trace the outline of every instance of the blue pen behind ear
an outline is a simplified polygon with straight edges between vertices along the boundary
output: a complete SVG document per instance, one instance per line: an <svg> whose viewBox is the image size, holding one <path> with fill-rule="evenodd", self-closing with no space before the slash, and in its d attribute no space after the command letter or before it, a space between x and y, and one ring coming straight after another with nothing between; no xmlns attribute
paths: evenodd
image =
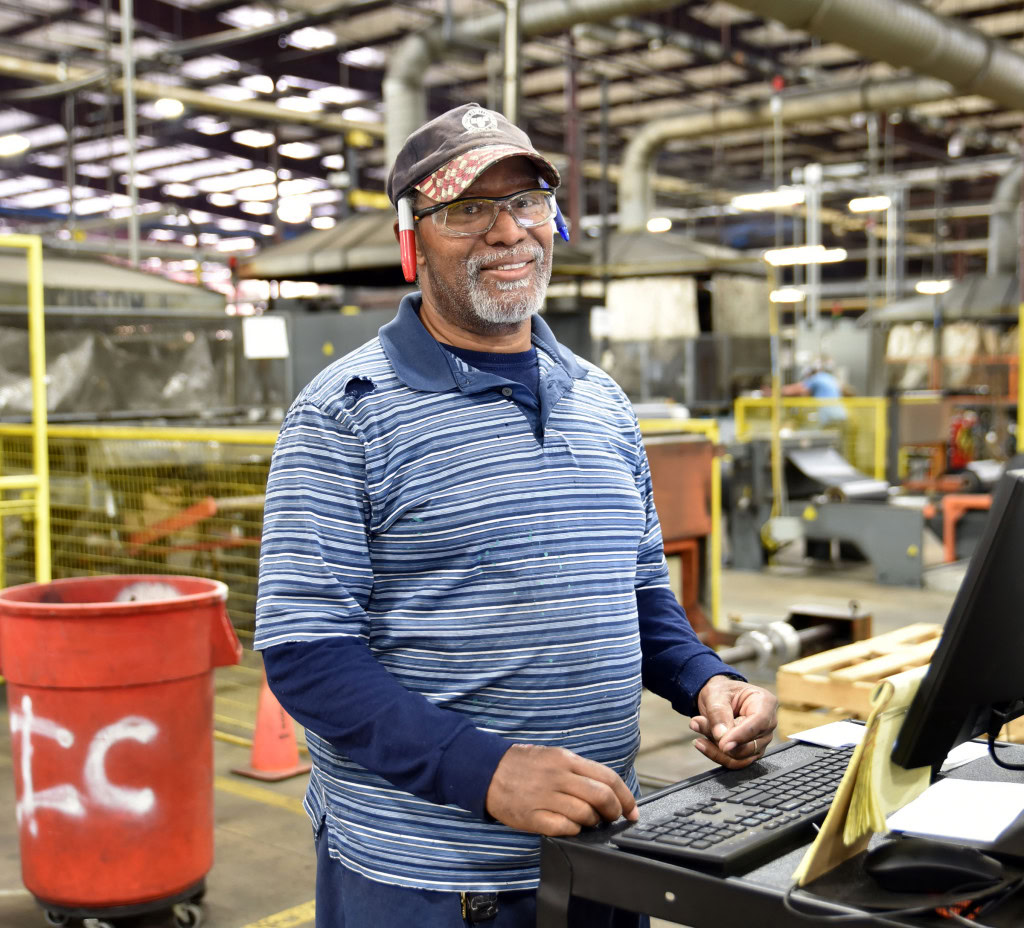
<svg viewBox="0 0 1024 928"><path fill-rule="evenodd" d="M556 208L555 221L556 229L565 242L569 242L569 231L567 225L556 200L555 201L555 210ZM549 184L541 178L539 183L543 189L550 189Z"/></svg>

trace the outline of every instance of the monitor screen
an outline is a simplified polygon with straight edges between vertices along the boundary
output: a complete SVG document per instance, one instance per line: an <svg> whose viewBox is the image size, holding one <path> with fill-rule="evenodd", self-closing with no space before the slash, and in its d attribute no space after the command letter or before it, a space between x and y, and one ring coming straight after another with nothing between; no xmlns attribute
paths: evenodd
<svg viewBox="0 0 1024 928"><path fill-rule="evenodd" d="M902 767L939 766L953 747L987 732L993 706L1008 712L1009 719L1024 714L1024 470L1009 470L1002 476L994 492L990 513L981 539L956 596L928 670L910 706L893 751L893 760Z"/></svg>

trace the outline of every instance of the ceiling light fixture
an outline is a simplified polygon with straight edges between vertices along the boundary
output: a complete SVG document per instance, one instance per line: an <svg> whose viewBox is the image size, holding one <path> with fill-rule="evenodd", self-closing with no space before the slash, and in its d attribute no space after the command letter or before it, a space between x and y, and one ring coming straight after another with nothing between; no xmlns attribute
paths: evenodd
<svg viewBox="0 0 1024 928"><path fill-rule="evenodd" d="M15 134L0 136L0 157L10 157L21 153L27 150L30 144L28 139L21 135Z"/></svg>
<svg viewBox="0 0 1024 928"><path fill-rule="evenodd" d="M826 248L822 245L805 245L786 248L766 250L763 254L764 260L772 266L785 266L829 263L833 263L845 260L847 256L846 250L842 248Z"/></svg>
<svg viewBox="0 0 1024 928"><path fill-rule="evenodd" d="M792 287L785 287L770 291L769 300L774 303L797 303L806 300L806 295L804 291L798 288Z"/></svg>
<svg viewBox="0 0 1024 928"><path fill-rule="evenodd" d="M275 134L267 131L252 129L243 129L232 134L231 139L237 143L248 147L259 148L267 147L273 144L275 140Z"/></svg>
<svg viewBox="0 0 1024 928"><path fill-rule="evenodd" d="M775 190L735 196L731 200L731 205L735 208L742 210L760 211L768 209L789 207L801 204L805 201L805 194L802 189L793 187L781 187Z"/></svg>
<svg viewBox="0 0 1024 928"><path fill-rule="evenodd" d="M883 195L852 198L848 203L848 207L851 212L858 213L881 211L888 210L891 205L891 201L890 197Z"/></svg>
<svg viewBox="0 0 1024 928"><path fill-rule="evenodd" d="M153 110L160 118L169 119L175 119L179 117L183 114L185 109L184 105L180 100L168 97L164 97L153 101L152 106Z"/></svg>
<svg viewBox="0 0 1024 928"><path fill-rule="evenodd" d="M648 232L653 233L661 233L669 231L672 227L672 220L667 217L653 217L647 221L646 227Z"/></svg>
<svg viewBox="0 0 1024 928"><path fill-rule="evenodd" d="M953 282L949 279L933 279L931 280L920 280L916 282L915 287L916 292L925 295L940 295L950 291Z"/></svg>

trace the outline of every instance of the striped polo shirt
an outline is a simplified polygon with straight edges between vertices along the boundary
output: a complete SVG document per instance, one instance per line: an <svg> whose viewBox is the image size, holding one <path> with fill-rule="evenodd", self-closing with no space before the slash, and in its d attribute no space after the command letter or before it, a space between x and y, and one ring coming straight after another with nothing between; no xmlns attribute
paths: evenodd
<svg viewBox="0 0 1024 928"><path fill-rule="evenodd" d="M399 684L492 736L512 742L560 746L614 768L634 791L642 659L637 610L638 592L669 588L646 456L631 403L607 375L560 346L539 316L531 321L540 374L539 392L476 369L441 347L418 321L419 294L412 294L377 338L329 366L296 398L281 428L267 487L255 648L345 637L362 643ZM314 763L305 804L315 824L326 819L331 855L370 879L423 889L484 891L535 887L538 881L539 839L456 807L402 791L309 730L306 736ZM702 680L724 668L715 658L704 667ZM534 404L536 416L523 415L525 404Z"/></svg>

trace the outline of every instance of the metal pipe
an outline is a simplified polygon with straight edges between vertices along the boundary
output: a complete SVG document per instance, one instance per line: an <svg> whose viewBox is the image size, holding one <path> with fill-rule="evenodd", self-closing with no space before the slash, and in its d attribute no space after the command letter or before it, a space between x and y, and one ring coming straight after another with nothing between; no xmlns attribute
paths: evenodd
<svg viewBox="0 0 1024 928"><path fill-rule="evenodd" d="M1016 273L1019 255L1020 204L1021 194L1022 165L1018 161L1000 180L996 187L991 203L991 211L989 223L989 242L987 274L991 276Z"/></svg>
<svg viewBox="0 0 1024 928"><path fill-rule="evenodd" d="M652 204L649 173L658 151L670 140L712 135L719 137L734 132L772 125L776 117L771 99L717 108L702 109L649 123L635 133L625 149L619 183L620 228L625 232L644 229ZM882 110L954 97L957 93L949 83L931 78L904 78L882 83L864 82L824 91L796 91L777 95L781 105L777 119L783 124L865 111Z"/></svg>
<svg viewBox="0 0 1024 928"><path fill-rule="evenodd" d="M136 182L136 160L137 150L135 94L134 25L133 0L121 0L121 22L123 69L122 89L124 130L127 148L128 166L126 185L130 199L129 242L129 262L132 268L139 268L139 239L138 190Z"/></svg>
<svg viewBox="0 0 1024 928"><path fill-rule="evenodd" d="M445 51L454 44L476 48L499 37L505 26L505 12L499 12L460 21L453 26L450 36L445 36L440 26L408 36L398 44L390 56L382 87L385 114L386 166L390 167L406 138L426 120L426 91L423 79L430 64L442 57ZM519 38L540 34L564 32L576 23L609 21L620 15L672 9L677 5L677 0L540 0L523 5L520 12Z"/></svg>
<svg viewBox="0 0 1024 928"><path fill-rule="evenodd" d="M984 96L1012 110L1024 109L1024 56L963 21L945 17L912 0L734 0L735 5L825 40L836 42L876 60L911 68L917 73L948 81L957 88L957 94L975 94Z"/></svg>
<svg viewBox="0 0 1024 928"><path fill-rule="evenodd" d="M517 124L519 120L520 98L520 0L505 0L506 7L504 37L504 74L503 111L506 118L513 124Z"/></svg>
<svg viewBox="0 0 1024 928"><path fill-rule="evenodd" d="M834 630L832 626L824 624L798 630L796 633L801 643L801 653L803 654L813 647L822 646L831 642L834 636ZM720 659L729 664L759 659L761 655L755 647L749 644L739 644L721 649L717 652Z"/></svg>

